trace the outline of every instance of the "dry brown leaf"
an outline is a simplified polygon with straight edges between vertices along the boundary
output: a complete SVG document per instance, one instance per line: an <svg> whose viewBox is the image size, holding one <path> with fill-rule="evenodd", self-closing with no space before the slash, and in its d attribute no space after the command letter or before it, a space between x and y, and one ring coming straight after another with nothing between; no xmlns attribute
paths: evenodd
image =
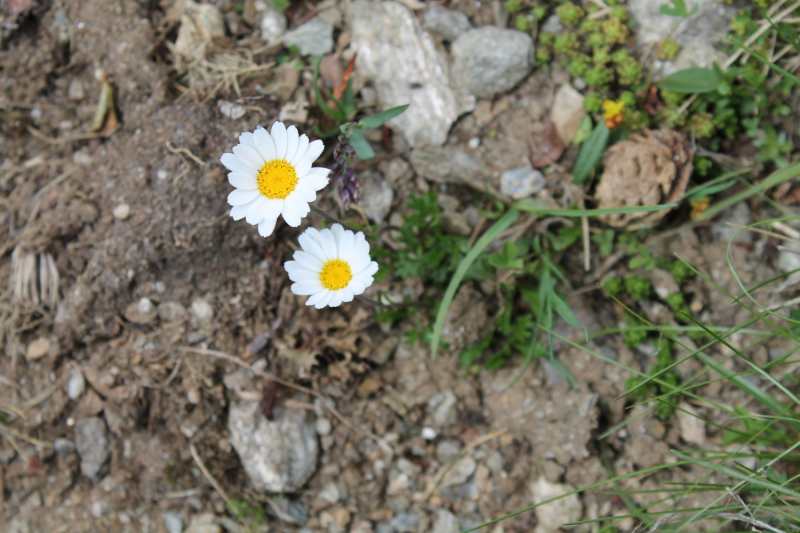
<svg viewBox="0 0 800 533"><path fill-rule="evenodd" d="M530 147L530 156L531 164L536 168L542 168L556 162L561 156L564 150L564 146L553 124L549 122L541 133L534 133L531 138Z"/></svg>
<svg viewBox="0 0 800 533"><path fill-rule="evenodd" d="M672 130L645 131L640 135L633 135L630 139L613 145L606 153L604 162L605 170L595 194L600 209L636 206L648 206L672 203L684 194L692 171L693 150L684 136ZM602 216L603 221L612 226L633 229L651 226L666 215L668 209L647 213L626 213Z"/></svg>

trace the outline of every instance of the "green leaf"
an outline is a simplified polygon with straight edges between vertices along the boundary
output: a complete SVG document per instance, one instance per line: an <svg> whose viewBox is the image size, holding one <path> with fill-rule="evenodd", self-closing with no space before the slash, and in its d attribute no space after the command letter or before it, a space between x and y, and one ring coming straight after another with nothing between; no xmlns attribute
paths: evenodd
<svg viewBox="0 0 800 533"><path fill-rule="evenodd" d="M677 16L685 18L690 16L697 12L699 8L699 3L695 4L691 11L688 11L684 0L670 0L673 7L666 5L662 5L660 8L660 13L670 16Z"/></svg>
<svg viewBox="0 0 800 533"><path fill-rule="evenodd" d="M438 310L431 341L431 356L435 359L440 342L446 316L458 288L469 267L488 246L493 241L515 221L519 215L519 211L513 208L496 222L487 232L482 235L460 263L449 283L446 291Z"/></svg>
<svg viewBox="0 0 800 533"><path fill-rule="evenodd" d="M375 157L375 152L363 135L360 129L354 127L351 132L349 140L357 155L357 156L363 160L368 160Z"/></svg>
<svg viewBox="0 0 800 533"><path fill-rule="evenodd" d="M288 8L290 4L289 0L269 0L270 4L277 10L280 11L284 11Z"/></svg>
<svg viewBox="0 0 800 533"><path fill-rule="evenodd" d="M609 129L604 122L600 121L591 134L581 147L578 156L573 172L573 183L579 184L584 182L599 163L602 157L607 145L610 133Z"/></svg>
<svg viewBox="0 0 800 533"><path fill-rule="evenodd" d="M516 203L513 207L518 210L533 213L540 216L558 216L574 218L579 217L590 217L604 215L626 213L641 213L654 211L676 207L677 204L665 204L654 206L633 206L616 208L583 210L577 209L571 209L563 210L553 209L546 203L536 200L526 199Z"/></svg>
<svg viewBox="0 0 800 533"><path fill-rule="evenodd" d="M359 123L364 130L369 130L377 128L393 118L405 112L409 105L409 104L404 105L391 108L374 115L360 119Z"/></svg>
<svg viewBox="0 0 800 533"><path fill-rule="evenodd" d="M724 80L717 72L711 69L698 67L692 67L675 73L662 80L658 85L662 90L668 90L681 93L703 93L716 90Z"/></svg>
<svg viewBox="0 0 800 533"><path fill-rule="evenodd" d="M586 341L587 343L589 340L589 332L588 328L579 322L567 305L554 291L549 297L552 301L554 310L570 325L575 327L579 327L583 329L585 333Z"/></svg>

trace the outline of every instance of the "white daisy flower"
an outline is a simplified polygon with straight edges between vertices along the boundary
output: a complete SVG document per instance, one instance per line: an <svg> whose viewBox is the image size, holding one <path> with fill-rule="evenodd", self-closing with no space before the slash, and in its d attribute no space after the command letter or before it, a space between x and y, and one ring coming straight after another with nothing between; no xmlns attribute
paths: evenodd
<svg viewBox="0 0 800 533"><path fill-rule="evenodd" d="M373 276L379 268L378 264L370 259L369 251L370 247L363 233L346 230L339 224L333 224L330 229L318 230L310 227L298 238L303 251L294 252L294 261L287 261L284 266L291 280L295 282L291 287L293 294L310 296L305 305L314 305L318 310L327 306L336 307L343 302L351 302L356 295L362 294L374 281Z"/></svg>
<svg viewBox="0 0 800 533"><path fill-rule="evenodd" d="M308 214L310 209L308 204L316 199L316 192L327 186L329 170L322 168L312 168L312 164L322 153L324 146L321 140L310 142L306 135L299 135L295 126L286 127L282 122L275 122L270 133L260 126L253 133L245 132L239 138L240 144L233 147L233 153L222 154L221 163L231 171L228 176L229 181L236 189L229 194L228 203L233 206L231 216L236 220L245 219L249 224L258 225L259 234L265 237L272 234L280 214L291 227L299 226L302 218Z"/></svg>

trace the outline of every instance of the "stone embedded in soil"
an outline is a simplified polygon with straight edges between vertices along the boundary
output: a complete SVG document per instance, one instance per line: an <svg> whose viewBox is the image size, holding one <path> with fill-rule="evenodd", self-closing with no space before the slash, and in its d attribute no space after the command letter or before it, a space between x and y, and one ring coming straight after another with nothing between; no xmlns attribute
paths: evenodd
<svg viewBox="0 0 800 533"><path fill-rule="evenodd" d="M81 472L92 481L98 477L110 455L109 444L106 425L102 418L96 417L89 417L77 421L74 429L75 445L81 460Z"/></svg>
<svg viewBox="0 0 800 533"><path fill-rule="evenodd" d="M546 178L541 172L528 166L507 170L502 173L500 179L500 192L505 195L517 200L530 197L543 189L546 184Z"/></svg>
<svg viewBox="0 0 800 533"><path fill-rule="evenodd" d="M410 145L427 144L440 146L445 143L450 127L462 113L470 111L474 108L474 99L465 96L458 91L450 77L450 69L446 59L409 9L396 1L374 2L357 1L350 4L349 17L352 47L357 48L356 67L359 75L374 82L381 108L385 109L406 104L411 104L406 111L388 123L401 131Z"/></svg>
<svg viewBox="0 0 800 533"><path fill-rule="evenodd" d="M408 512L399 513L391 519L390 524L393 531L397 533L411 533L417 531L420 525L420 519L415 515Z"/></svg>
<svg viewBox="0 0 800 533"><path fill-rule="evenodd" d="M424 21L423 26L429 31L447 41L452 41L473 27L467 15L459 11L445 8L438 4L432 4L424 13Z"/></svg>
<svg viewBox="0 0 800 533"><path fill-rule="evenodd" d="M557 14L553 14L547 18L542 26L540 31L543 33L557 34L561 33L564 29L564 27L559 16Z"/></svg>
<svg viewBox="0 0 800 533"><path fill-rule="evenodd" d="M333 34L334 28L332 24L318 18L314 18L302 24L296 28L286 33L284 37L284 42L286 46L297 46L303 56L317 56L326 54L333 49Z"/></svg>
<svg viewBox="0 0 800 533"><path fill-rule="evenodd" d="M80 369L74 368L70 372L70 376L67 385L67 391L69 399L74 401L79 399L85 390L85 382L83 374Z"/></svg>
<svg viewBox="0 0 800 533"><path fill-rule="evenodd" d="M131 210L130 206L124 203L117 206L113 209L112 213L115 218L119 220L125 220L129 217Z"/></svg>
<svg viewBox="0 0 800 533"><path fill-rule="evenodd" d="M470 455L465 455L457 460L444 476L441 482L441 486L445 487L453 485L459 485L463 483L475 472L477 465L474 459Z"/></svg>
<svg viewBox="0 0 800 533"><path fill-rule="evenodd" d="M363 173L360 177L360 187L361 199L358 205L362 208L369 219L378 224L382 223L385 218L388 214L394 199L394 192L390 184L380 174L373 172Z"/></svg>
<svg viewBox="0 0 800 533"><path fill-rule="evenodd" d="M458 420L457 405L458 399L454 393L449 390L431 397L428 402L429 406L432 410L432 417L434 425L438 427L448 427L454 425Z"/></svg>
<svg viewBox="0 0 800 533"><path fill-rule="evenodd" d="M65 456L70 455L76 451L76 446L73 440L67 438L59 437L54 440L53 444L55 452L60 456Z"/></svg>
<svg viewBox="0 0 800 533"><path fill-rule="evenodd" d="M436 456L439 461L443 463L448 463L456 456L461 449L461 441L453 438L447 438L436 444Z"/></svg>
<svg viewBox="0 0 800 533"><path fill-rule="evenodd" d="M682 439L689 444L695 444L699 446L705 444L705 423L695 409L691 405L686 402L681 402L675 411Z"/></svg>
<svg viewBox="0 0 800 533"><path fill-rule="evenodd" d="M468 93L480 98L488 98L511 89L531 73L534 63L534 45L531 36L524 32L492 26L486 26L465 32L450 45L453 58L453 72L455 77Z"/></svg>
<svg viewBox="0 0 800 533"><path fill-rule="evenodd" d="M472 229L468 221L466 216L462 213L450 210L443 210L441 224L442 224L442 228L445 233L465 236L469 236L472 232Z"/></svg>
<svg viewBox="0 0 800 533"><path fill-rule="evenodd" d="M29 343L27 347L25 354L27 360L30 361L38 360L46 355L51 345L51 341L45 337L40 337Z"/></svg>
<svg viewBox="0 0 800 533"><path fill-rule="evenodd" d="M185 69L185 64L194 60L200 60L204 59L206 47L211 45L213 39L225 37L225 26L224 19L217 7L211 4L200 4L190 0L183 3L183 11L176 41L171 47L176 57L176 67L181 71Z"/></svg>
<svg viewBox="0 0 800 533"><path fill-rule="evenodd" d="M587 112L583 105L584 96L569 84L563 84L555 94L550 118L554 125L558 135L562 142L566 145L572 142Z"/></svg>
<svg viewBox="0 0 800 533"><path fill-rule="evenodd" d="M68 95L71 100L77 101L82 100L85 96L85 92L83 84L80 79L74 78L70 83L68 87Z"/></svg>
<svg viewBox="0 0 800 533"><path fill-rule="evenodd" d="M339 501L340 497L340 493L338 488L335 482L330 482L321 489L317 495L319 498L328 502L331 504L335 504Z"/></svg>
<svg viewBox="0 0 800 533"><path fill-rule="evenodd" d="M275 420L270 421L263 415L259 402L240 402L231 406L229 415L228 426L231 436L231 443L236 450L253 488L258 491L277 492L297 492L315 472L319 449L313 419L304 409L287 409L280 407L274 409Z"/></svg>
<svg viewBox="0 0 800 533"><path fill-rule="evenodd" d="M432 146L421 146L412 151L410 160L415 172L422 177L438 183L454 183L471 185L480 189L489 178L484 166L480 161L459 147L449 146L440 148Z"/></svg>
<svg viewBox="0 0 800 533"><path fill-rule="evenodd" d="M186 319L188 315L186 308L178 302L164 301L157 306L157 312L161 320L168 322L180 322Z"/></svg>
<svg viewBox="0 0 800 533"><path fill-rule="evenodd" d="M712 231L718 236L720 240L726 243L735 237L738 243L752 242L754 233L749 231L742 231L741 226L746 226L752 223L752 216L749 208L746 202L740 202L733 207L725 210L719 218L712 226Z"/></svg>
<svg viewBox="0 0 800 533"><path fill-rule="evenodd" d="M436 516L434 522L433 527L430 533L459 533L460 530L456 516L448 510L442 509L438 509L436 512Z"/></svg>
<svg viewBox="0 0 800 533"><path fill-rule="evenodd" d="M247 109L240 105L224 100L219 100L219 109L221 114L227 118L233 120L237 120L245 116L247 112Z"/></svg>
<svg viewBox="0 0 800 533"><path fill-rule="evenodd" d="M537 508L535 510L538 521L535 531L539 533L555 533L566 523L577 521L581 519L583 512L583 506L577 494L573 494ZM531 485L532 504L539 504L547 500L558 497L575 490L572 486L565 484L551 483L543 476Z"/></svg>
<svg viewBox="0 0 800 533"><path fill-rule="evenodd" d="M193 301L191 305L190 311L193 317L202 325L206 325L210 324L214 317L214 311L212 306L207 301L198 298Z"/></svg>
<svg viewBox="0 0 800 533"><path fill-rule="evenodd" d="M284 35L287 27L287 22L286 15L282 12L271 7L267 9L260 22L260 33L262 38L267 44L271 44Z"/></svg>
<svg viewBox="0 0 800 533"><path fill-rule="evenodd" d="M163 518L164 523L165 527L169 533L183 533L184 524L183 517L179 512L172 511L164 513Z"/></svg>
<svg viewBox="0 0 800 533"><path fill-rule="evenodd" d="M655 268L648 273L647 276L651 282L654 290L660 299L665 299L671 294L680 292L680 288L671 274L667 271L659 268Z"/></svg>
<svg viewBox="0 0 800 533"><path fill-rule="evenodd" d="M188 527L185 531L185 533L222 533L222 528L219 524L219 519L211 512L204 513L192 516Z"/></svg>

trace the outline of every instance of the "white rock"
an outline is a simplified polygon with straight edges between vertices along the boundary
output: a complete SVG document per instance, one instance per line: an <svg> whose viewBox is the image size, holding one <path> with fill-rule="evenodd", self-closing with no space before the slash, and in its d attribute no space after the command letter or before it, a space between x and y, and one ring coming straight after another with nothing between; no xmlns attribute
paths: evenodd
<svg viewBox="0 0 800 533"><path fill-rule="evenodd" d="M115 218L119 220L125 220L129 217L131 210L130 206L125 203L120 204L113 209L112 213Z"/></svg>
<svg viewBox="0 0 800 533"><path fill-rule="evenodd" d="M390 121L389 125L400 130L410 145L425 144L440 146L445 143L451 125L463 113L474 109L474 100L456 91L450 76L450 68L445 58L408 8L395 1L377 2L356 1L351 4L349 14L352 48L357 49L356 68L359 75L374 82L381 108L385 109L410 103L408 110Z"/></svg>
<svg viewBox="0 0 800 533"><path fill-rule="evenodd" d="M289 102L282 107L279 114L279 121L290 121L298 123L304 123L308 117L308 102L302 101L297 101L293 102Z"/></svg>
<svg viewBox="0 0 800 533"><path fill-rule="evenodd" d="M148 315L153 312L154 306L151 300L147 297L143 297L138 301L137 306L137 310L140 314L144 315Z"/></svg>
<svg viewBox="0 0 800 533"><path fill-rule="evenodd" d="M432 410L432 417L434 424L440 427L448 427L454 425L457 421L458 416L457 409L457 404L458 400L456 396L452 391L449 390L438 394L430 398L428 402L429 406Z"/></svg>
<svg viewBox="0 0 800 533"><path fill-rule="evenodd" d="M271 44L284 35L287 27L287 22L286 15L282 12L272 8L268 8L260 22L260 30L262 39L268 44Z"/></svg>
<svg viewBox="0 0 800 533"><path fill-rule="evenodd" d="M162 181L166 179L167 179L168 175L169 175L167 171L163 169L159 169L156 173L157 178Z"/></svg>
<svg viewBox="0 0 800 533"><path fill-rule="evenodd" d="M556 533L563 524L580 520L583 513L583 506L577 494L573 494L542 506L535 509L538 521L535 531L539 533ZM551 483L542 475L538 480L531 485L532 504L538 504L573 491L574 487L565 484Z"/></svg>
<svg viewBox="0 0 800 533"><path fill-rule="evenodd" d="M705 442L705 423L700 417L694 408L684 400L678 404L678 408L675 413L677 418L681 434L681 438L686 442L690 444L703 445Z"/></svg>
<svg viewBox="0 0 800 533"><path fill-rule="evenodd" d="M184 69L183 62L203 59L206 48L214 38L225 36L225 26L224 19L216 6L212 4L198 4L191 0L185 0L183 12L177 38L172 48L176 56L179 70Z"/></svg>
<svg viewBox="0 0 800 533"><path fill-rule="evenodd" d="M158 314L162 321L171 322L180 322L186 319L188 315L186 308L178 302L165 301L159 304L157 308Z"/></svg>
<svg viewBox="0 0 800 533"><path fill-rule="evenodd" d="M287 46L297 46L303 56L316 56L328 54L334 47L333 36L334 27L331 23L316 17L302 24L296 28L286 33L284 37L284 44Z"/></svg>
<svg viewBox="0 0 800 533"><path fill-rule="evenodd" d="M513 199L521 199L529 197L541 191L546 186L546 178L541 172L529 166L505 170L501 175L500 184L500 192L505 195L509 196Z"/></svg>
<svg viewBox="0 0 800 533"><path fill-rule="evenodd" d="M178 512L171 512L164 513L163 517L164 523L168 533L183 533L184 523L182 515Z"/></svg>
<svg viewBox="0 0 800 533"><path fill-rule="evenodd" d="M102 501L94 501L91 505L91 512L92 516L99 519L103 516L104 512L104 505Z"/></svg>
<svg viewBox="0 0 800 533"><path fill-rule="evenodd" d="M456 516L451 512L444 509L438 509L436 515L433 526L430 533L459 533L460 530Z"/></svg>
<svg viewBox="0 0 800 533"><path fill-rule="evenodd" d="M83 85L81 81L76 78L71 81L68 87L68 95L71 100L81 100L85 97L85 93Z"/></svg>
<svg viewBox="0 0 800 533"><path fill-rule="evenodd" d="M428 441L434 440L438 435L437 431L432 428L428 426L424 426L421 432L421 434L422 438Z"/></svg>
<svg viewBox="0 0 800 533"><path fill-rule="evenodd" d="M564 84L558 90L555 95L551 113L551 119L562 142L566 145L572 142L578 130L583 119L586 115L586 110L583 105L584 96L569 84Z"/></svg>
<svg viewBox="0 0 800 533"><path fill-rule="evenodd" d="M74 401L80 398L85 389L85 381L82 372L78 369L73 368L71 371L67 386L68 395L69 399Z"/></svg>
<svg viewBox="0 0 800 533"><path fill-rule="evenodd" d="M225 100L219 100L219 109L221 114L226 117L233 120L238 120L246 115L247 111L243 106L236 104L230 102Z"/></svg>
<svg viewBox="0 0 800 533"><path fill-rule="evenodd" d="M340 493L338 488L335 482L330 482L322 488L318 494L319 498L328 502L334 504L338 502L340 498Z"/></svg>
<svg viewBox="0 0 800 533"><path fill-rule="evenodd" d="M321 436L325 436L330 434L332 427L331 423L327 417L323 416L316 419L315 425L315 429L317 433Z"/></svg>
<svg viewBox="0 0 800 533"><path fill-rule="evenodd" d="M190 311L192 315L200 324L205 325L210 324L214 317L214 311L212 306L206 301L202 299L196 299L192 302Z"/></svg>

